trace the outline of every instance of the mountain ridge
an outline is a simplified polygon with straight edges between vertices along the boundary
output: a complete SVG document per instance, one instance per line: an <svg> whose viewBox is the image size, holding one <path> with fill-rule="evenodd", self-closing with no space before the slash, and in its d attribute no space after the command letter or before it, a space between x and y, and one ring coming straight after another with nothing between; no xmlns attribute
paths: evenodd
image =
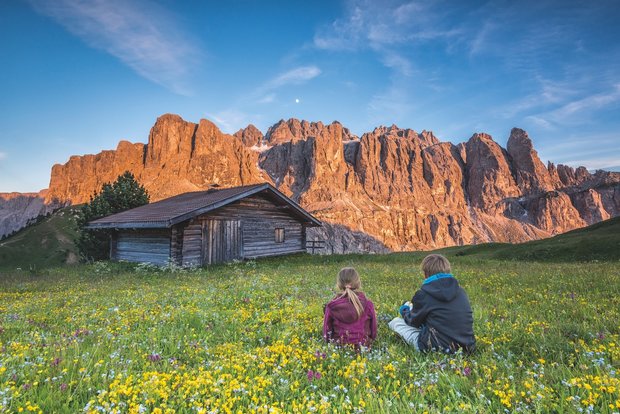
<svg viewBox="0 0 620 414"><path fill-rule="evenodd" d="M45 200L48 189L37 192L18 193L20 192L0 193L0 239L13 233L27 226L40 216L44 216L50 213L60 206L53 201L47 202Z"/></svg>
<svg viewBox="0 0 620 414"><path fill-rule="evenodd" d="M231 135L222 133L211 121L188 122L173 114L164 114L157 119L145 144L120 141L116 149L82 156L73 156L64 164L54 164L45 201L63 205L85 202L103 183L112 181L127 169L132 172L156 200L184 192L207 188L211 185L230 186L267 182L274 185L327 224L309 236L328 239L328 251L342 252L426 249L493 241L518 242L546 237L620 215L620 174L599 171L591 175L586 169L542 164L527 133L519 128L513 128L506 148L502 148L489 134L476 133L465 143L442 142L430 131L417 132L413 129L381 126L358 137L337 121L327 124L294 119L280 120L263 133L251 124Z"/></svg>

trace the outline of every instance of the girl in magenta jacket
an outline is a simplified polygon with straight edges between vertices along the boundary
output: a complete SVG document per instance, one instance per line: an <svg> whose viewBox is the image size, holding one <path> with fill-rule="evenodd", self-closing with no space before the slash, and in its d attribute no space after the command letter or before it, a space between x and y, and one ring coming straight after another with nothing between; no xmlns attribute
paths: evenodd
<svg viewBox="0 0 620 414"><path fill-rule="evenodd" d="M369 346L376 337L377 331L376 316L373 303L367 298L361 290L361 282L358 272L353 268L344 268L338 273L336 288L339 293L325 307L323 330L323 336L327 341L331 341L341 344L349 344Z"/></svg>

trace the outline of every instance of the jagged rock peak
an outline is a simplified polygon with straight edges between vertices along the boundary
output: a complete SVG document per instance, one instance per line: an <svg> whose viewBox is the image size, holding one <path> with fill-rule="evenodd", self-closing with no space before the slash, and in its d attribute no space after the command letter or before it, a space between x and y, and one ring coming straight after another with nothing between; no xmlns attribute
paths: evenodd
<svg viewBox="0 0 620 414"><path fill-rule="evenodd" d="M394 139L406 139L421 144L422 147L425 147L436 144L440 142L431 131L422 130L422 133L418 133L414 130L407 128L403 129L394 124L389 127L383 126L376 127L371 133L363 134L367 136L391 138Z"/></svg>
<svg viewBox="0 0 620 414"><path fill-rule="evenodd" d="M526 131L518 128L513 128L507 143L507 151L511 158L517 184L522 192L528 193L549 191L554 188L553 178L550 174L549 169L544 166L533 147L532 142Z"/></svg>
<svg viewBox="0 0 620 414"><path fill-rule="evenodd" d="M488 141L495 143L491 135L488 134L483 132L479 132L481 133L474 133L470 139L468 140L467 144L472 143L477 141L490 142Z"/></svg>
<svg viewBox="0 0 620 414"><path fill-rule="evenodd" d="M403 129L394 124L390 125L392 126L387 127L382 125L374 128L371 134L378 136L383 135L388 136L403 137L408 136L417 135L417 132L409 128Z"/></svg>
<svg viewBox="0 0 620 414"><path fill-rule="evenodd" d="M177 114L167 113L158 117L155 124L162 122L168 121L169 122L186 122L181 116Z"/></svg>
<svg viewBox="0 0 620 414"><path fill-rule="evenodd" d="M189 159L196 155L209 150L204 147L219 143L223 145L227 138L232 138L231 136L222 132L214 122L201 118L198 124L183 120L179 115L167 114L158 118L149 135L145 158L146 162L145 166L149 167L153 165L157 166L169 159L178 164L183 159ZM231 139L231 145L235 141Z"/></svg>
<svg viewBox="0 0 620 414"><path fill-rule="evenodd" d="M466 152L465 159L467 160L466 167L468 178L467 187L471 202L474 207L490 210L496 207L497 203L507 197L514 197L520 193L512 175L507 155L500 145L495 142L490 135L483 133L475 133L468 141L465 146Z"/></svg>
<svg viewBox="0 0 620 414"><path fill-rule="evenodd" d="M417 132L393 125L365 133L359 140L338 122L327 124L294 119L282 120L270 127L266 137L252 124L237 132L234 137L223 133L211 122L204 120L198 123L186 122L179 115L168 114L160 116L151 130L148 144L119 143L118 149L97 154L71 157L66 164L53 166L47 200L77 203L84 202L106 182L111 182L128 169L149 191L152 201L185 192L207 189L215 183L223 187L269 181L323 221L339 228L340 236L329 236L328 245L341 245L338 251L348 251L361 235L395 250L426 249L489 241L522 241L545 236L620 214L620 174L604 173L589 174L585 168L576 169L562 165L543 167L525 131L514 128L510 145L512 156L487 134L475 134L464 144L440 143L430 131ZM546 192L531 191L545 184L546 176L551 176L553 188ZM39 214L40 197L31 204L32 218ZM14 229L18 222L8 216L4 221ZM0 231L5 209L0 204ZM367 252L367 238L358 248ZM23 209L23 199L12 208Z"/></svg>
<svg viewBox="0 0 620 414"><path fill-rule="evenodd" d="M158 117L151 131L154 129L163 128L168 128L172 125L176 125L178 127L182 127L191 126L196 127L201 124L201 128L215 132L221 134L221 130L219 128L215 123L210 120L203 118L199 120L198 124L188 121L184 120L181 116L176 114L167 113Z"/></svg>
<svg viewBox="0 0 620 414"><path fill-rule="evenodd" d="M145 145L141 143L132 143L126 140L121 140L117 145L116 151L118 152L127 151L131 150L135 148L141 148Z"/></svg>
<svg viewBox="0 0 620 414"><path fill-rule="evenodd" d="M557 173L561 182L565 186L572 186L579 185L591 179L592 176L585 167L581 166L575 169L569 166L562 164L558 164L557 169Z"/></svg>
<svg viewBox="0 0 620 414"><path fill-rule="evenodd" d="M526 149L529 151L533 151L533 145L531 140L527 132L522 129L516 127L511 129L511 132L508 141L507 145L507 149L510 154L512 146L517 152L520 148Z"/></svg>
<svg viewBox="0 0 620 414"><path fill-rule="evenodd" d="M333 129L331 130L337 129L341 129L342 131L342 140L343 142L354 141L359 141L359 137L351 132L350 130L343 125L339 121L335 120L328 125L328 128Z"/></svg>
<svg viewBox="0 0 620 414"><path fill-rule="evenodd" d="M232 135L240 140L245 145L249 147L257 146L258 147L262 145L264 138L264 136L262 132L252 124L249 124L245 129L241 129Z"/></svg>
<svg viewBox="0 0 620 414"><path fill-rule="evenodd" d="M321 121L313 122L292 118L286 121L282 119L269 128L264 138L272 145L293 141L304 140L317 137L328 130L329 135L342 135L342 141L354 140L358 138L351 133L349 129L342 126L341 122L335 121L326 126Z"/></svg>
<svg viewBox="0 0 620 414"><path fill-rule="evenodd" d="M311 123L307 121L302 121L292 118L287 121L282 119L268 129L267 133L265 134L266 140L273 144L299 140L303 139L309 136L316 136L317 128L323 127L323 123Z"/></svg>
<svg viewBox="0 0 620 414"><path fill-rule="evenodd" d="M154 125L151 129L148 140L146 158L146 165L158 165L165 160L185 152L189 154L193 145L192 140L197 127L196 124L184 120L178 115L170 114L166 114L159 117Z"/></svg>
<svg viewBox="0 0 620 414"><path fill-rule="evenodd" d="M418 134L419 139L423 142L430 146L436 144L440 142L438 138L436 137L432 131L423 130L422 132Z"/></svg>

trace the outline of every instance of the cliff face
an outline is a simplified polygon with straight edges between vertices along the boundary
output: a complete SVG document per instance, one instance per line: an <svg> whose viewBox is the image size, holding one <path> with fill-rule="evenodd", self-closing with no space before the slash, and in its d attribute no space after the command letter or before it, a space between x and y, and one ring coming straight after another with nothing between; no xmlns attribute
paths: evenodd
<svg viewBox="0 0 620 414"><path fill-rule="evenodd" d="M557 186L562 186L558 179L553 180L549 171L540 160L537 153L534 149L531 140L526 132L517 128L513 128L507 144L507 151L512 160L512 166L514 171L515 181L521 193L540 193L552 190Z"/></svg>
<svg viewBox="0 0 620 414"><path fill-rule="evenodd" d="M115 151L103 151L97 155L74 156L64 165L53 165L49 190L46 198L48 202L55 200L77 204L85 202L106 182L112 182L127 169L147 188L154 201L184 192L201 190L212 184L218 184L224 187L257 183L271 180L257 167L258 154L244 146L242 142L222 133L214 124L206 120L201 120L199 124L184 121L179 116L166 114L160 117L151 130L147 144L132 144L122 140Z"/></svg>
<svg viewBox="0 0 620 414"><path fill-rule="evenodd" d="M383 126L358 138L339 123L324 124L293 119L276 123L264 135L252 125L232 135L223 134L213 123L202 119L198 124L185 121L175 115L163 115L153 126L147 144L120 143L115 151L104 151L96 155L73 156L65 165L54 165L46 201L83 203L105 182L110 182L126 170L130 170L156 200L184 192L204 189L213 184L232 186L268 181L329 225L312 231L309 236L328 239L328 252L424 249L491 241L518 242L551 235L620 215L620 174L601 172L590 174L586 169L542 164L526 131L514 128L504 150L487 134L474 134L468 142L457 146L438 140L431 132Z"/></svg>
<svg viewBox="0 0 620 414"><path fill-rule="evenodd" d="M57 206L52 203L45 203L44 201L47 190L43 190L38 193L0 193L0 238L8 235L28 225L31 220L41 215L45 215L54 210Z"/></svg>

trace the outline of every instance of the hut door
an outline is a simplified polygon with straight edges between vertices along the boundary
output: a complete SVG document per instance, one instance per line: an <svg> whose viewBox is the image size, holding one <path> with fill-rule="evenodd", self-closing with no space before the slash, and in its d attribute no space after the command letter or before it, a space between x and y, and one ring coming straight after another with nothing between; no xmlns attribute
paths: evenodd
<svg viewBox="0 0 620 414"><path fill-rule="evenodd" d="M242 258L242 241L241 220L226 220L210 219L203 222L203 264L213 264L230 262L236 259L238 260Z"/></svg>

